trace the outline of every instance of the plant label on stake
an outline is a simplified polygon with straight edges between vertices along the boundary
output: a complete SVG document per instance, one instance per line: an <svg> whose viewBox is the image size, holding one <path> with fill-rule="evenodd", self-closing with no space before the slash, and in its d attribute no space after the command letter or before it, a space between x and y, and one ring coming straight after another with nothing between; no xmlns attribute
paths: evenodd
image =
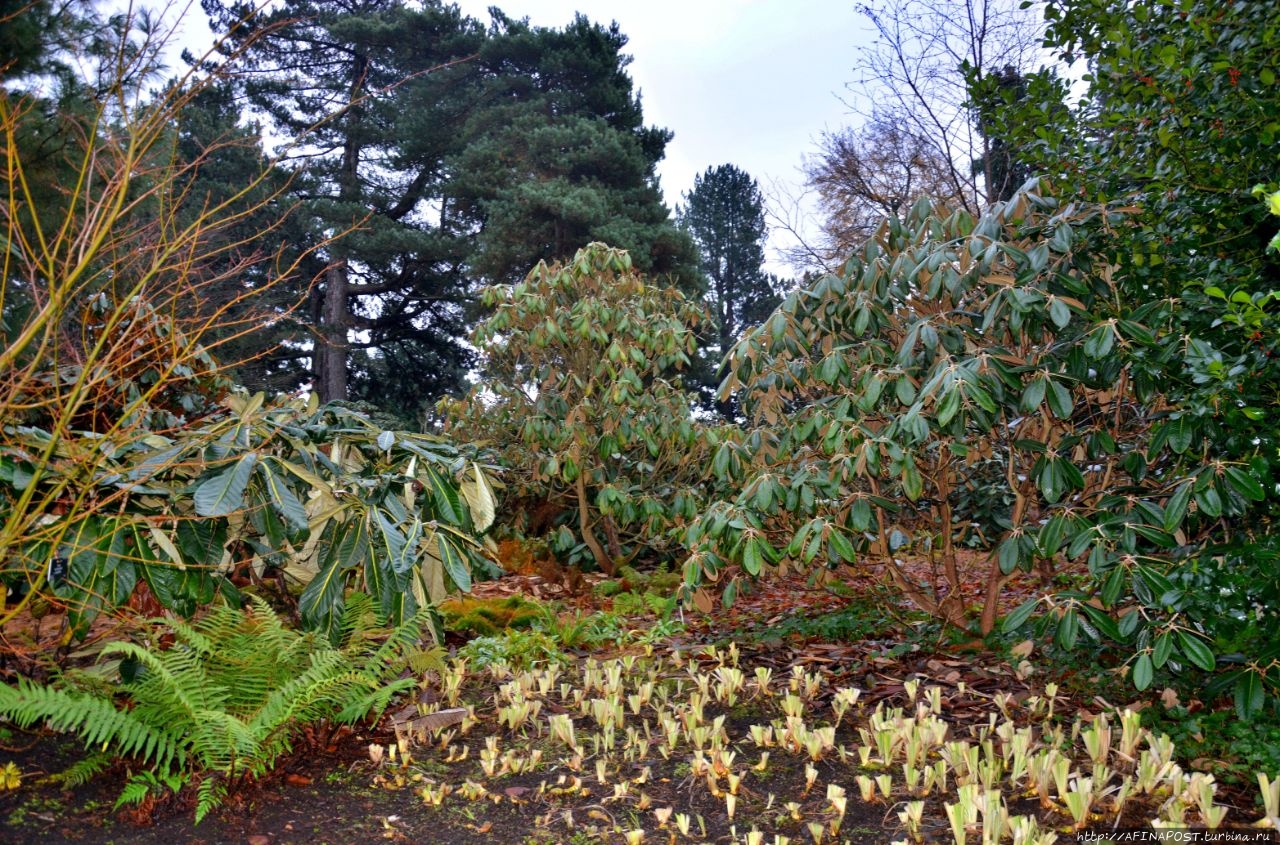
<svg viewBox="0 0 1280 845"><path fill-rule="evenodd" d="M68 559L64 556L54 556L49 562L47 572L47 581L50 585L55 587L61 584L66 578L68 574Z"/></svg>

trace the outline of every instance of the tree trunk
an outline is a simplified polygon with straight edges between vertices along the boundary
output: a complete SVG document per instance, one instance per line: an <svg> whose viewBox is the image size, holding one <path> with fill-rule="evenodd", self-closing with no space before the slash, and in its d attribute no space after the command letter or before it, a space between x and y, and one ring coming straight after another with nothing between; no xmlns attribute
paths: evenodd
<svg viewBox="0 0 1280 845"><path fill-rule="evenodd" d="M576 481L576 487L580 534L590 550L597 564L607 575L612 576L616 573L613 561L593 533L590 522L588 501L584 477L580 472Z"/></svg>
<svg viewBox="0 0 1280 845"><path fill-rule="evenodd" d="M351 322L349 298L351 294L348 261L344 256L336 259L326 271L321 309L316 360L316 388L322 402L348 399L348 377L349 329ZM360 200L359 168L362 150L361 127L364 115L360 103L364 96L369 64L367 56L356 54L352 68L347 108L350 122L344 142L343 155L338 176L339 197L344 203L353 204ZM351 222L353 228L360 222L354 218Z"/></svg>
<svg viewBox="0 0 1280 845"><path fill-rule="evenodd" d="M348 315L348 273L345 260L336 263L326 271L322 299L319 332L316 342L315 371L315 388L323 402L347 399Z"/></svg>

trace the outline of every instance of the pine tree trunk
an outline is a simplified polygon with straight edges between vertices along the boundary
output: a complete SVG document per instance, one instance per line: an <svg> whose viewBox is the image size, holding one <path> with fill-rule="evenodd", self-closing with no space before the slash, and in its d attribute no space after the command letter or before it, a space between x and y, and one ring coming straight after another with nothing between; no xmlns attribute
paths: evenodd
<svg viewBox="0 0 1280 845"><path fill-rule="evenodd" d="M323 349L317 347L316 366L316 388L322 402L348 399L348 365L350 314L350 279L347 258L339 258L326 270L321 310L318 342L323 344ZM368 56L356 54L351 72L348 112L349 125L347 129L339 175L339 198L346 204L356 204L361 198L359 171L362 152L361 129L364 115L360 103L365 94L369 62ZM359 224L359 220L351 220L352 228Z"/></svg>
<svg viewBox="0 0 1280 845"><path fill-rule="evenodd" d="M329 268L325 274L320 326L321 332L317 340L315 374L315 387L322 402L347 399L347 359L348 355L347 320L348 273L345 261L339 261Z"/></svg>

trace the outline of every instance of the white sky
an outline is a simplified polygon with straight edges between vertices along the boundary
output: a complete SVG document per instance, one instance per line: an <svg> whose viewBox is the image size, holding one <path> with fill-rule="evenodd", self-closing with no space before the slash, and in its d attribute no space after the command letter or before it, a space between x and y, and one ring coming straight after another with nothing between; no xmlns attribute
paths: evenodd
<svg viewBox="0 0 1280 845"><path fill-rule="evenodd" d="M775 181L795 194L803 181L799 171L802 154L814 153L819 135L854 120L839 96L853 77L854 51L871 40L869 23L855 10L854 0L458 0L462 11L487 23L487 7L496 5L513 18L527 17L535 25L560 28L569 23L577 10L602 25L616 20L629 41L625 51L634 59L627 69L641 94L646 123L666 128L676 133L659 168L665 199L672 209L692 187L694 176L716 165L733 164L753 176L768 196ZM782 264L771 260L771 271L786 273Z"/></svg>

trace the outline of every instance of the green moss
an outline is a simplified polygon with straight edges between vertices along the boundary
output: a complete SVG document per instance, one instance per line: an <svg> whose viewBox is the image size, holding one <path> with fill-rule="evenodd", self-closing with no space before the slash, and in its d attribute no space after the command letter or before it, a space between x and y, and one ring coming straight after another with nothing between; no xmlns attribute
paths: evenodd
<svg viewBox="0 0 1280 845"><path fill-rule="evenodd" d="M543 605L518 595L503 598L481 599L470 597L453 599L442 604L439 609L446 630L477 637L495 636L507 630L530 628L546 614Z"/></svg>

